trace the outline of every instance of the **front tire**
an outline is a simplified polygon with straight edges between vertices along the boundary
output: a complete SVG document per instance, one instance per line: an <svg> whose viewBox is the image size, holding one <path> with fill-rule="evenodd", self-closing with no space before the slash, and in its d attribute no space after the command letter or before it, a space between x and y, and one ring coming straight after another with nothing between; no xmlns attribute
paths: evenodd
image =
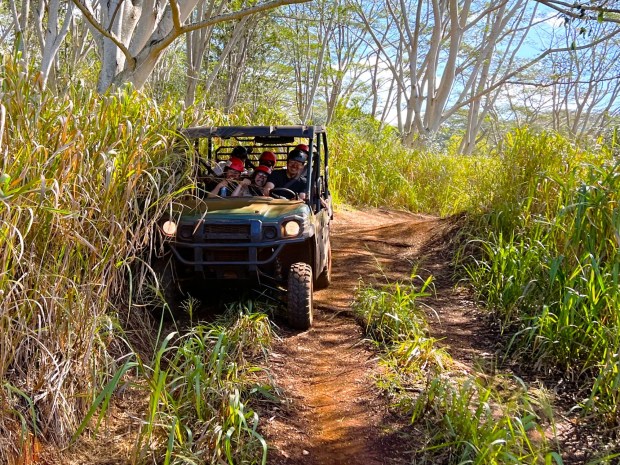
<svg viewBox="0 0 620 465"><path fill-rule="evenodd" d="M157 259L152 267L156 277L157 281L156 285L157 289L157 302L156 307L158 307L167 314L173 314L178 307L183 297L183 293L179 283L174 260L169 256Z"/></svg>
<svg viewBox="0 0 620 465"><path fill-rule="evenodd" d="M308 264L302 262L298 262L291 265L288 278L288 290L287 294L288 300L288 323L293 329L306 330L312 326L313 318L312 310L313 304L313 278L312 267Z"/></svg>

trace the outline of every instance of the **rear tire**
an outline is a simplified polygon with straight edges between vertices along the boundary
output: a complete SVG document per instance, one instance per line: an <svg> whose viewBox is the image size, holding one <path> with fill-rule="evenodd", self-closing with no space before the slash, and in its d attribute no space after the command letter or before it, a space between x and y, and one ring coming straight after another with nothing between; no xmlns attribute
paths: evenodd
<svg viewBox="0 0 620 465"><path fill-rule="evenodd" d="M288 290L287 294L288 300L288 323L293 329L306 330L312 326L313 318L312 310L313 302L313 278L312 267L308 264L302 262L298 262L291 265L288 278Z"/></svg>
<svg viewBox="0 0 620 465"><path fill-rule="evenodd" d="M317 278L315 284L315 289L319 290L328 288L331 283L332 261L332 255L331 246L328 241L327 263L324 269L321 273Z"/></svg>

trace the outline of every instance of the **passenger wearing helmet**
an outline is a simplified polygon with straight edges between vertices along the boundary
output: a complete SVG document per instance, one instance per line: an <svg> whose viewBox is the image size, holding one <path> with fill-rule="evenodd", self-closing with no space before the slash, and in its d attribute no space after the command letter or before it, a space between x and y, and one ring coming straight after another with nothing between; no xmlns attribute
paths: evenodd
<svg viewBox="0 0 620 465"><path fill-rule="evenodd" d="M248 156L248 151L246 147L240 146L235 146L232 151L230 157L232 158L236 158L242 161L246 160Z"/></svg>
<svg viewBox="0 0 620 465"><path fill-rule="evenodd" d="M239 159L244 162L244 166L246 170L252 170L255 168L249 158L249 155L252 151L251 147L237 146L233 149L231 154L231 158L234 157Z"/></svg>
<svg viewBox="0 0 620 465"><path fill-rule="evenodd" d="M242 196L260 196L264 195L263 190L267 181L268 177L271 172L270 168L264 165L259 165L250 177L242 180L235 189L232 194L233 197Z"/></svg>
<svg viewBox="0 0 620 465"><path fill-rule="evenodd" d="M275 165L277 161L277 157L276 156L273 152L269 151L264 151L261 155L259 159L259 166L266 166L270 169L270 173L271 171Z"/></svg>
<svg viewBox="0 0 620 465"><path fill-rule="evenodd" d="M212 168L213 173L217 176L221 176L224 174L226 167L230 165L232 159L237 159L243 161L244 169L253 169L254 167L250 161L248 157L249 150L243 146L235 146L231 152L229 160L222 160L216 163Z"/></svg>
<svg viewBox="0 0 620 465"><path fill-rule="evenodd" d="M309 155L302 150L296 147L287 154L287 163L286 168L273 171L270 176L265 186L265 194L269 195L272 189L277 188L281 188L288 189L296 193L301 200L305 200L305 194L307 186L307 182L306 178L302 176L305 164Z"/></svg>
<svg viewBox="0 0 620 465"><path fill-rule="evenodd" d="M210 192L210 194L223 197L231 195L236 187L239 178L244 170L244 165L243 161L235 157L231 157L228 164L224 169L224 177Z"/></svg>

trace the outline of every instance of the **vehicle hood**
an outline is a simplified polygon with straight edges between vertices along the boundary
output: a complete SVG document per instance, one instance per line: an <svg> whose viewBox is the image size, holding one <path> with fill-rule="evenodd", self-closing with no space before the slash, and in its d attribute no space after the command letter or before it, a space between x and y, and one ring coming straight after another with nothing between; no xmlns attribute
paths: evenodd
<svg viewBox="0 0 620 465"><path fill-rule="evenodd" d="M198 199L189 199L183 202L182 210L179 212L182 220L187 221L203 219L207 221L227 221L231 220L240 221L254 219L258 219L265 222L276 221L280 218L298 215L308 216L310 209L303 201L285 200L266 198L250 198L234 198L202 200Z"/></svg>

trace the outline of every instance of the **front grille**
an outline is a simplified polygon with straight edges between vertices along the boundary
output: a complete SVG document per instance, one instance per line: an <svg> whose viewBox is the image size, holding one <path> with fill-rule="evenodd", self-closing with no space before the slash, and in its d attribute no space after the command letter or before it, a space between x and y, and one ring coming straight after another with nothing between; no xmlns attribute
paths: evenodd
<svg viewBox="0 0 620 465"><path fill-rule="evenodd" d="M197 229L195 224L184 224L179 227L177 234L177 239L184 242L205 243L228 243L249 242L251 238L250 228L250 224L226 224L205 224Z"/></svg>
<svg viewBox="0 0 620 465"><path fill-rule="evenodd" d="M250 224L231 224L227 223L219 224L208 224L210 223L204 225L203 230L203 240L207 242L242 242L250 240Z"/></svg>

